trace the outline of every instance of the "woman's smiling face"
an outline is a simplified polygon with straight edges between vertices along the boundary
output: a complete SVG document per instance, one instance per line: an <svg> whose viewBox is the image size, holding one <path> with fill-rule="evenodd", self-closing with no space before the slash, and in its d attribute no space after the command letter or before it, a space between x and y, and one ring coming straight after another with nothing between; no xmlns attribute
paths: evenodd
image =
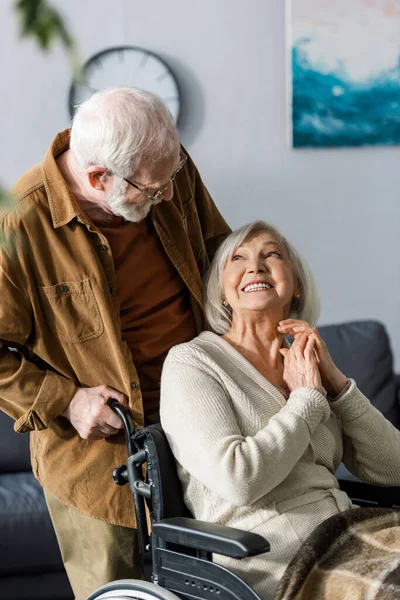
<svg viewBox="0 0 400 600"><path fill-rule="evenodd" d="M233 252L228 260L223 273L223 283L225 299L232 309L235 316L242 315L249 311L269 311L276 314L278 318L286 318L289 314L292 301L297 286L293 264L290 260L286 249L273 234L264 231L256 232L248 238Z"/></svg>

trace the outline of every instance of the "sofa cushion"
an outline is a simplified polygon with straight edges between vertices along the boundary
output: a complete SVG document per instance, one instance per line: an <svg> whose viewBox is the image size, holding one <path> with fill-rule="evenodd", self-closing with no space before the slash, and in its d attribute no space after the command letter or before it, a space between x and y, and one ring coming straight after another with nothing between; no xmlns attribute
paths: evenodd
<svg viewBox="0 0 400 600"><path fill-rule="evenodd" d="M0 577L7 575L36 573L62 569L62 562L57 542L40 484L36 481L32 473L25 472L16 474L0 474Z"/></svg>
<svg viewBox="0 0 400 600"><path fill-rule="evenodd" d="M1 600L74 600L74 596L68 581L65 571L59 571L55 572L39 573L25 575L17 575L6 577L0 577L0 596Z"/></svg>
<svg viewBox="0 0 400 600"><path fill-rule="evenodd" d="M384 327L381 323L374 321L360 321L319 327L320 332L337 367L347 376L355 379L359 388L379 411L400 430L400 408L398 386L398 380L393 371L393 359L388 336Z"/></svg>
<svg viewBox="0 0 400 600"><path fill-rule="evenodd" d="M0 473L12 473L22 471L30 471L31 469L29 446L29 434L18 434L13 430L14 420L0 410Z"/></svg>

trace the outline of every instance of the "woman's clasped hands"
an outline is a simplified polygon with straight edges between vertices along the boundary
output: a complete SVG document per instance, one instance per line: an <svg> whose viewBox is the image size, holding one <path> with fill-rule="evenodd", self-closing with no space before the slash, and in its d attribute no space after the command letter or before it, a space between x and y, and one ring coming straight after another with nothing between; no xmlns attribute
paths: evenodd
<svg viewBox="0 0 400 600"><path fill-rule="evenodd" d="M280 352L284 357L284 378L290 390L300 387L311 387L322 391L322 386L329 396L333 398L339 395L347 385L348 379L335 365L325 343L322 339L317 329L312 327L305 321L294 319L287 319L279 322L278 327L279 333L293 336L294 340L290 349L281 348Z"/></svg>

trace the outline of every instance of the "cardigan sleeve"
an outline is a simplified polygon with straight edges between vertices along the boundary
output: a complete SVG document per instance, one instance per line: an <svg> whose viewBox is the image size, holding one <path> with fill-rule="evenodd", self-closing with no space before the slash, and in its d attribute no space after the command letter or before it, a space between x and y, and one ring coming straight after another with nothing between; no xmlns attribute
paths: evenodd
<svg viewBox="0 0 400 600"><path fill-rule="evenodd" d="M340 418L343 426L344 446L343 462L349 471L367 483L385 486L400 486L400 433L370 402L357 387L354 380L350 380L351 384L347 392L338 400L331 403L331 408Z"/></svg>
<svg viewBox="0 0 400 600"><path fill-rule="evenodd" d="M204 485L224 499L232 504L243 506L251 504L272 490L284 480L305 452L310 442L312 433L320 422L330 417L330 411L326 399L319 391L309 388L300 388L281 410L269 420L268 425L251 436L243 436L231 399L221 380L209 371L174 360L169 354L164 364L161 383L161 422L170 444L173 454L180 465Z"/></svg>

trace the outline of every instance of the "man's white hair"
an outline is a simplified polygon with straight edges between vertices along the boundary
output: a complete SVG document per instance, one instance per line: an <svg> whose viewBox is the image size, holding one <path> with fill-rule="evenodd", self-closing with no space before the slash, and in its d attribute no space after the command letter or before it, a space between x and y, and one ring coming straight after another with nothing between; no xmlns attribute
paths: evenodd
<svg viewBox="0 0 400 600"><path fill-rule="evenodd" d="M179 137L171 114L161 98L151 92L132 87L130 88L112 88L96 93L78 107L72 121L70 148L75 159L81 167L85 168L91 165L100 165L116 175L128 178L133 176L143 163L152 164L164 158L169 158L179 151Z"/></svg>
<svg viewBox="0 0 400 600"><path fill-rule="evenodd" d="M236 249L249 237L256 233L270 233L286 249L288 256L294 267L296 280L300 288L300 299L293 299L289 318L298 318L306 321L312 326L316 325L320 311L320 303L314 277L309 266L306 261L289 241L273 226L261 220L258 220L241 227L230 234L219 247L204 280L205 311L209 326L214 332L223 335L229 331L232 325L232 309L224 305L223 272L228 260Z"/></svg>

